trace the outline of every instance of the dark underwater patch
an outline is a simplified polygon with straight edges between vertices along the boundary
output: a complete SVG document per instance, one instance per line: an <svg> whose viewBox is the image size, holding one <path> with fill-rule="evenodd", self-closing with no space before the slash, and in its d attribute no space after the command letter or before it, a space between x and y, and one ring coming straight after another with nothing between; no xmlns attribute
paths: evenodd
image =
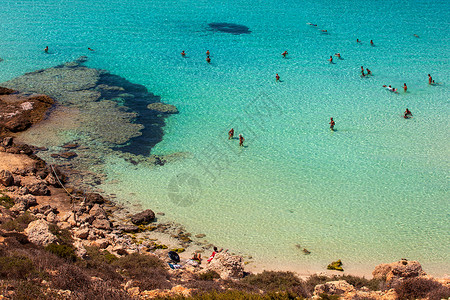
<svg viewBox="0 0 450 300"><path fill-rule="evenodd" d="M230 23L217 23L213 22L215 23L209 23L208 26L209 26L209 30L223 32L232 34L236 35L245 34L250 34L251 32L247 26L238 24Z"/></svg>

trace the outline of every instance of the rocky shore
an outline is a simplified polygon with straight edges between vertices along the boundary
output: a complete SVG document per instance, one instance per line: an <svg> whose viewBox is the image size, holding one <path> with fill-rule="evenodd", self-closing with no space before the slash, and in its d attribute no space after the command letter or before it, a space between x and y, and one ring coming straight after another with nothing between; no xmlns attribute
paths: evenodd
<svg viewBox="0 0 450 300"><path fill-rule="evenodd" d="M117 102L136 97L138 91L145 98L147 91L137 87L129 88L130 84L103 71L83 67L81 60L61 66L32 73L6 83L7 88L0 88L0 299L94 299L101 295L104 299L170 299L170 297L204 299L408 299L412 298L439 299L450 297L450 280L428 277L418 262L403 259L395 263L379 265L375 268L372 280L348 275L327 277L321 274L302 279L293 273L265 271L259 274L251 274L245 271L245 258L225 251L215 251L202 234L192 236L179 224L163 222L163 213L150 210L135 212L114 202L112 197L95 191L97 185L104 179L101 172L92 172L92 164L101 166L103 157L120 144L126 143L139 136L143 126L131 121L137 116ZM22 142L25 136L46 122L43 133L52 126L44 118L49 113L64 113L66 109L81 112L75 116L80 119L64 129L71 132L58 139L59 147L43 145L33 146ZM123 157L132 162L152 166L164 164L187 154L174 154L170 156L144 156L124 151ZM177 112L176 108L155 102L148 107L154 120L161 120L165 115ZM109 122L96 120L91 109L108 111ZM111 123L122 134L112 135L108 132ZM98 156L92 156L92 147L98 147ZM26 131L15 140L17 132ZM105 85L106 77L108 82L118 85ZM125 95L132 89L136 94ZM213 253L210 262L205 260Z"/></svg>

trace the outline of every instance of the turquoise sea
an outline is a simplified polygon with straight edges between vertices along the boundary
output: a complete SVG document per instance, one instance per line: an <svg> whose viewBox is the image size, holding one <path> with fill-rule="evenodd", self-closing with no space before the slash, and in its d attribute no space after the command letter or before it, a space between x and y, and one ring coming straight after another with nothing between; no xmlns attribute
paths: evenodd
<svg viewBox="0 0 450 300"><path fill-rule="evenodd" d="M449 188L450 152L448 116L449 112L450 6L448 1L358 1L354 0L306 1L195 0L169 1L140 0L68 1L0 0L0 58L0 82L40 69L54 66L87 54L89 67L101 68L145 86L165 103L176 105L181 113L166 119L164 139L150 151L155 154L190 152L192 157L154 169L133 165L115 156L107 156L109 181L100 188L117 195L119 201L128 201L165 213L167 219L183 223L191 233L205 233L209 242L248 256L260 267L293 270L303 274L324 271L328 263L341 258L345 271L369 275L375 265L405 258L421 262L426 272L439 276L450 273L450 222ZM232 23L248 27L249 33L235 34L213 30L209 23ZM245 147L238 147L238 139L228 140L227 132L232 127L245 137ZM147 145L137 142L132 147L136 153L149 153ZM373 76L360 78L360 66L371 69ZM401 117L407 107L413 112L413 118L407 120ZM399 89L399 94L388 92L382 85L391 85ZM336 131L330 132L329 118L334 117ZM427 74L441 84L430 87ZM342 59L333 56L334 64L328 63L328 57L340 52ZM205 62L207 49L211 52L211 65ZM403 83L407 84L409 92L403 93ZM282 81L276 82L275 73L280 75ZM285 51L289 53L285 59L280 54ZM304 256L302 248L312 252ZM49 55L42 52L49 45ZM180 57L183 49L188 57Z"/></svg>

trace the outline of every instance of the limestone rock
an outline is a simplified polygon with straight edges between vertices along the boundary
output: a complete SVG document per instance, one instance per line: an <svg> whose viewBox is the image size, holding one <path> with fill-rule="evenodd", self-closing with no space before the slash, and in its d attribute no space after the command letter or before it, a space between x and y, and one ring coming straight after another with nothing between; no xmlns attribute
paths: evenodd
<svg viewBox="0 0 450 300"><path fill-rule="evenodd" d="M17 206L22 208L24 208L19 210L23 211L27 209L32 206L36 205L37 203L36 199L33 195L27 194L28 195L19 196L16 198L14 200Z"/></svg>
<svg viewBox="0 0 450 300"><path fill-rule="evenodd" d="M46 221L42 220L37 220L32 222L28 225L28 227L24 231L27 236L29 241L35 244L43 246L47 246L49 244L57 241L57 237L50 232L48 227L48 223Z"/></svg>
<svg viewBox="0 0 450 300"><path fill-rule="evenodd" d="M91 206L95 204L101 204L105 203L105 201L103 197L100 194L96 193L90 193L86 195L86 203Z"/></svg>
<svg viewBox="0 0 450 300"><path fill-rule="evenodd" d="M0 173L0 184L4 185L6 187L10 186L14 184L14 178L11 172L7 170L1 170Z"/></svg>
<svg viewBox="0 0 450 300"><path fill-rule="evenodd" d="M107 248L110 243L108 239L104 239L104 238L102 239L97 239L94 243L93 241L93 245L101 249L103 249Z"/></svg>
<svg viewBox="0 0 450 300"><path fill-rule="evenodd" d="M81 241L77 240L75 242L74 240L73 246L75 247L76 253L77 256L82 258L86 258L87 254L87 252L83 245Z"/></svg>
<svg viewBox="0 0 450 300"><path fill-rule="evenodd" d="M214 271L218 273L222 279L242 278L244 274L244 264L243 257L239 256L234 256L226 252L218 252L214 257L208 265L206 269L210 271Z"/></svg>
<svg viewBox="0 0 450 300"><path fill-rule="evenodd" d="M324 293L330 295L340 295L348 293L352 293L355 292L355 288L344 280L341 280L337 281L333 281L327 282L323 284L316 285L314 291L314 295L317 296Z"/></svg>
<svg viewBox="0 0 450 300"><path fill-rule="evenodd" d="M95 219L92 224L92 226L98 229L108 230L111 229L111 225L109 220L103 219Z"/></svg>
<svg viewBox="0 0 450 300"><path fill-rule="evenodd" d="M134 233L139 231L139 227L138 227L134 225L120 225L116 228L119 230L123 232Z"/></svg>
<svg viewBox="0 0 450 300"><path fill-rule="evenodd" d="M148 209L144 211L136 214L131 217L131 222L136 225L145 225L151 222L155 219L155 214L152 210Z"/></svg>
<svg viewBox="0 0 450 300"><path fill-rule="evenodd" d="M92 216L88 214L83 214L77 218L77 222L78 220L80 224L89 223L87 224L92 224L94 222L95 218Z"/></svg>
<svg viewBox="0 0 450 300"><path fill-rule="evenodd" d="M162 102L158 102L156 103L152 103L147 106L148 109L154 111L158 113L167 114L176 114L178 113L178 109L173 105L161 103Z"/></svg>
<svg viewBox="0 0 450 300"><path fill-rule="evenodd" d="M97 219L107 219L107 215L103 208L98 204L96 204L90 209L89 214L90 215Z"/></svg>
<svg viewBox="0 0 450 300"><path fill-rule="evenodd" d="M50 212L46 217L46 220L51 223L57 223L58 221L58 217L54 212Z"/></svg>
<svg viewBox="0 0 450 300"><path fill-rule="evenodd" d="M27 179L27 180L24 184L32 195L41 196L49 195L50 194L50 190L48 188L47 184L44 180L36 178L32 178L34 179Z"/></svg>
<svg viewBox="0 0 450 300"><path fill-rule="evenodd" d="M376 266L372 274L374 278L381 279L385 278L386 282L389 284L396 284L397 282L407 278L422 276L426 275L421 266L419 262L415 261L409 261L404 259L400 261L387 264L381 264Z"/></svg>

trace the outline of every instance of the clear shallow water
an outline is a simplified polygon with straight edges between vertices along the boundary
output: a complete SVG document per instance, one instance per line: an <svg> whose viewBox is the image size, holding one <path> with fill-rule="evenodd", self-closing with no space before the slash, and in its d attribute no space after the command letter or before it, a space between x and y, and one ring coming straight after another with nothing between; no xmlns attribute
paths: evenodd
<svg viewBox="0 0 450 300"><path fill-rule="evenodd" d="M6 4L6 9L0 12L2 20L0 35L0 82L40 68L50 67L83 55L89 55L89 66L103 68L146 87L166 102L177 106L181 114L167 118L164 140L152 150L156 155L189 150L195 157L152 170L128 164L115 157L109 157L109 177L120 180L120 184L107 184L103 188L119 197L166 213L167 217L185 224L193 233L205 233L211 242L251 255L263 266L277 266L304 272L322 270L331 260L342 259L346 271L369 273L377 263L394 261L402 257L419 260L427 271L438 275L448 273L450 258L448 250L450 243L448 176L449 166L448 86L449 66L448 38L450 10L446 1L396 1L389 3L361 3L357 1L339 1L335 3L248 1L211 2L207 1L126 1L83 1L22 1ZM207 30L209 22L229 22L249 26L251 34L235 35ZM245 135L247 148L239 149L237 140L227 141L227 132L231 126ZM391 94L381 87L384 83L400 88L406 81L409 93ZM375 76L360 79L360 65L370 68ZM426 84L428 72L443 86L431 87ZM407 106L415 117L406 121L400 116ZM329 116L334 116L337 131L333 133L328 130ZM334 59L335 64L328 64L327 58L339 51L343 60ZM297 243L313 252L308 257L296 248ZM212 65L205 64L205 51L211 50ZM315 23L330 34L323 34L305 22ZM51 48L48 56L41 51L47 44ZM288 59L280 57L284 49L289 52ZM282 82L275 82L275 72L280 74ZM183 59L179 54L184 49L189 56ZM372 38L376 47L368 45ZM92 54L86 47L96 49Z"/></svg>

